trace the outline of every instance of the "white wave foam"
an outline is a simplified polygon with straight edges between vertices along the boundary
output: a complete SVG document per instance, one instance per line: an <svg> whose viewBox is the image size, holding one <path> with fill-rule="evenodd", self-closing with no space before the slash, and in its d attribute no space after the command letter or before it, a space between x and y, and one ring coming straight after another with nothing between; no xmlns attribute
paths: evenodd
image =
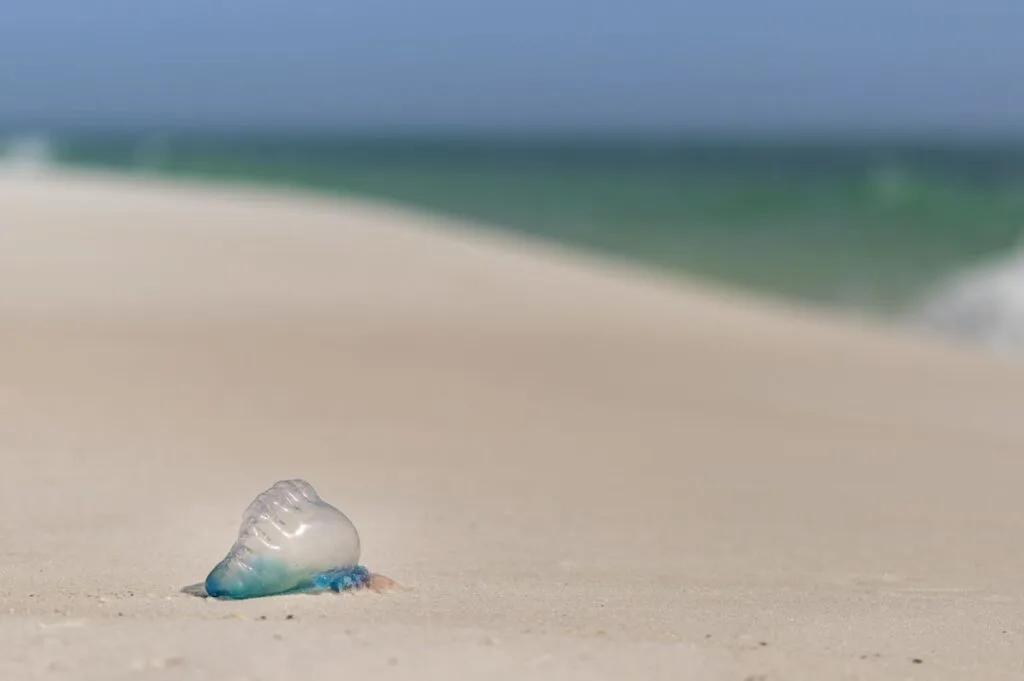
<svg viewBox="0 0 1024 681"><path fill-rule="evenodd" d="M1020 249L1008 255L962 271L950 280L939 285L913 315L913 322L925 330L1001 352L1024 353L1024 249Z"/></svg>
<svg viewBox="0 0 1024 681"><path fill-rule="evenodd" d="M44 135L33 134L13 137L0 142L0 165L4 172L31 173L40 172L51 166L53 158L53 148L51 140Z"/></svg>

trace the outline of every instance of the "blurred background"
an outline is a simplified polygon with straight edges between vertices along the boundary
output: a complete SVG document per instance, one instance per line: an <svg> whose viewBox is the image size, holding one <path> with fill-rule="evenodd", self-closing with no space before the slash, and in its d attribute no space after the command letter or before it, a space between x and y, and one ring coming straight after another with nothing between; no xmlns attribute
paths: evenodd
<svg viewBox="0 0 1024 681"><path fill-rule="evenodd" d="M1024 4L1017 0L869 0L826 2L807 0L520 0L512 4L456 0L370 2L177 0L173 2L42 0L32 3L5 2L0 13L0 146L7 169L38 169L58 164L289 186L397 201L680 273L702 276L769 295L892 319L916 319L981 341L1024 345L1024 260L1013 255L1024 220Z"/></svg>

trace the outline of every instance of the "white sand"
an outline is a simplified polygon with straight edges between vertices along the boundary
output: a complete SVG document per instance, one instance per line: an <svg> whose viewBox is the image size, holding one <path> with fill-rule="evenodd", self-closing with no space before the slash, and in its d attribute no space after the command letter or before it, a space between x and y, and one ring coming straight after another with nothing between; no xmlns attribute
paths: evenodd
<svg viewBox="0 0 1024 681"><path fill-rule="evenodd" d="M359 674L409 679L996 679L1024 675L1024 367L888 331L773 309L699 287L670 284L381 206L67 174L0 178L0 553L0 678L337 679ZM355 521L362 534L365 564L409 587L401 593L280 597L228 604L185 596L179 588L201 580L231 544L242 511L256 493L287 477L304 477Z"/></svg>

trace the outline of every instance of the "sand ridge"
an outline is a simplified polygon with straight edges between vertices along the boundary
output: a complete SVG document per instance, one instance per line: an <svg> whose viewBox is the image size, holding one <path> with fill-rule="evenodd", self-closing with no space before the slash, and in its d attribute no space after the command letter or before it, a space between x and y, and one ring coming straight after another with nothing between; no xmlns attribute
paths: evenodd
<svg viewBox="0 0 1024 681"><path fill-rule="evenodd" d="M3 537L0 674L7 678L334 678L340 669L387 678L694 678L698 679L1015 678L1020 672L1024 551L1014 541L1022 525L1024 369L1012 363L891 330L812 315L471 232L433 217L369 203L71 173L0 177L0 449L5 464L0 509ZM359 526L366 565L409 587L399 593L277 598L230 604L189 597L179 589L200 580L230 545L246 503L275 480L303 476Z"/></svg>

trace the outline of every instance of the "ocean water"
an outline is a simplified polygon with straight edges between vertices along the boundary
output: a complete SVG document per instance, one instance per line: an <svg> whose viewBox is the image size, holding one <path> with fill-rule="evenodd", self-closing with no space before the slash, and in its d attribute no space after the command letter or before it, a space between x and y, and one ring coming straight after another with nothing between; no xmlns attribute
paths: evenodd
<svg viewBox="0 0 1024 681"><path fill-rule="evenodd" d="M1024 225L1024 142L709 139L487 138L348 137L323 135L120 132L7 138L7 158L32 167L48 162L231 181L281 184L316 191L377 197L479 221L490 228L510 230L650 265L669 272L687 273L810 304L842 307L884 316L905 318L965 338L1006 345L1024 342L1024 258L1014 256Z"/></svg>

